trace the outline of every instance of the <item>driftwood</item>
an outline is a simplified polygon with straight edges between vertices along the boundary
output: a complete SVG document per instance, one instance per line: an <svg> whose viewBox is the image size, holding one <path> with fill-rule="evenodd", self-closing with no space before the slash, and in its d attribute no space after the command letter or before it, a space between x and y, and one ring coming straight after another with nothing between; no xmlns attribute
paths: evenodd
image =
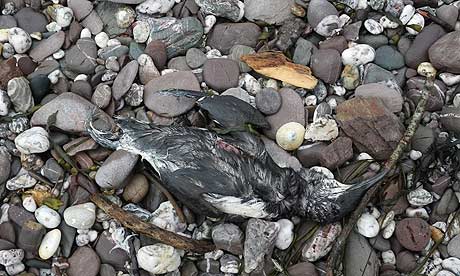
<svg viewBox="0 0 460 276"><path fill-rule="evenodd" d="M106 214L115 219L125 227L130 229L137 233L148 236L160 242L174 247L180 249L192 251L198 253L204 253L215 250L215 246L211 243L206 241L198 241L160 228L152 224L142 221L132 214L125 211L116 205L107 200L99 193L91 194L91 200L96 204L98 208L102 209Z"/></svg>
<svg viewBox="0 0 460 276"><path fill-rule="evenodd" d="M327 276L341 275L340 265L342 261L342 254L349 236L356 224L356 223L368 205L375 196L384 182L383 181L369 189L354 212L353 212L348 220L330 253L327 264ZM391 170L395 167L400 158L416 131L420 123L423 114L425 110L429 94L434 85L434 76L427 78L421 97L407 129L402 138L388 160L384 165L384 169Z"/></svg>

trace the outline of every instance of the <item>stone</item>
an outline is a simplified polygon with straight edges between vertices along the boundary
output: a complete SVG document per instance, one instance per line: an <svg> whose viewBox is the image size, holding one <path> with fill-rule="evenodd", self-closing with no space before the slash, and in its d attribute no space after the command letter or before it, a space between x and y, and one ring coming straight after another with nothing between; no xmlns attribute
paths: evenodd
<svg viewBox="0 0 460 276"><path fill-rule="evenodd" d="M419 31L424 29L425 19L421 14L417 13L409 20L409 21L407 24L406 29L408 33L412 35L416 35L419 34Z"/></svg>
<svg viewBox="0 0 460 276"><path fill-rule="evenodd" d="M455 27L459 13L459 12L458 8L453 5L443 5L436 10L436 14L439 18L445 22L453 28Z"/></svg>
<svg viewBox="0 0 460 276"><path fill-rule="evenodd" d="M57 250L59 246L61 238L61 233L59 229L53 229L44 236L41 242L39 249L39 255L41 259L46 260L52 257Z"/></svg>
<svg viewBox="0 0 460 276"><path fill-rule="evenodd" d="M315 265L309 262L301 262L291 266L286 270L288 271L289 275L294 276L319 276L319 275L316 269Z"/></svg>
<svg viewBox="0 0 460 276"><path fill-rule="evenodd" d="M92 203L83 203L85 204L80 204L72 206L66 208L63 214L64 219L66 224L77 229L90 229L93 225L95 221L96 217L96 206Z"/></svg>
<svg viewBox="0 0 460 276"><path fill-rule="evenodd" d="M50 147L50 143L48 138L48 132L44 129L40 127L33 127L18 135L15 139L15 144L17 148L20 152L24 154L41 153L46 152Z"/></svg>
<svg viewBox="0 0 460 276"><path fill-rule="evenodd" d="M413 271L417 266L417 262L416 258L413 253L412 253L408 251L402 251L397 254L396 260L396 264L398 271L405 273L408 273Z"/></svg>
<svg viewBox="0 0 460 276"><path fill-rule="evenodd" d="M8 81L7 92L10 100L16 112L25 113L31 109L34 105L34 101L28 80L24 77L17 77L11 79Z"/></svg>
<svg viewBox="0 0 460 276"><path fill-rule="evenodd" d="M246 73L252 70L251 69L246 63L242 62L240 58L242 56L255 53L254 49L248 46L242 45L234 45L229 51L229 53L228 58L234 60L238 63L240 71L240 72L245 73Z"/></svg>
<svg viewBox="0 0 460 276"><path fill-rule="evenodd" d="M138 203L147 195L149 189L149 185L148 181L144 175L142 174L135 174L130 180L126 187L124 188L123 195L123 199L124 199L129 202Z"/></svg>
<svg viewBox="0 0 460 276"><path fill-rule="evenodd" d="M30 48L32 44L32 40L30 36L27 32L22 29L17 27L13 27L8 30L8 42L13 46L16 53L21 54L27 52Z"/></svg>
<svg viewBox="0 0 460 276"><path fill-rule="evenodd" d="M73 13L75 17L78 21L81 21L89 15L93 9L93 6L91 2L87 0L69 0L67 3L69 8L72 9Z"/></svg>
<svg viewBox="0 0 460 276"><path fill-rule="evenodd" d="M360 30L362 25L362 21L357 21L357 22L347 25L343 27L343 35L347 40L352 41L357 41L360 37Z"/></svg>
<svg viewBox="0 0 460 276"><path fill-rule="evenodd" d="M363 236L368 238L372 238L377 236L380 230L380 226L375 217L368 213L365 213L361 215L361 216L358 220L356 225L357 227L357 231Z"/></svg>
<svg viewBox="0 0 460 276"><path fill-rule="evenodd" d="M339 167L349 160L353 157L352 142L351 138L345 137L339 137L319 153L319 159L321 166L331 169L335 169Z"/></svg>
<svg viewBox="0 0 460 276"><path fill-rule="evenodd" d="M280 230L276 239L275 243L275 247L281 250L285 250L289 248L294 239L294 234L293 229L294 231L294 225L290 220L286 219L281 219L276 222L280 225Z"/></svg>
<svg viewBox="0 0 460 276"><path fill-rule="evenodd" d="M88 117L94 112L96 107L93 104L82 97L72 93L68 92L60 95L47 103L34 113L30 121L32 126L42 125L46 125L49 117L57 112L55 126L64 131L75 132L85 132L86 130L85 123ZM99 109L98 112L109 121L109 116Z"/></svg>
<svg viewBox="0 0 460 276"><path fill-rule="evenodd" d="M212 239L217 248L224 250L236 255L243 255L243 250L244 234L237 225L228 223L224 223L213 227L212 234Z"/></svg>
<svg viewBox="0 0 460 276"><path fill-rule="evenodd" d="M98 185L102 188L109 189L115 189L123 187L127 184L125 181L128 178L137 162L139 156L122 150L116 150L107 158L99 169L96 174L95 180Z"/></svg>
<svg viewBox="0 0 460 276"><path fill-rule="evenodd" d="M33 197L32 196L28 196L23 199L22 205L26 210L30 212L34 212L37 208L37 205Z"/></svg>
<svg viewBox="0 0 460 276"><path fill-rule="evenodd" d="M290 151L297 149L303 142L305 133L305 128L302 124L295 122L290 122L281 126L278 130L276 134L276 141L279 146L285 150Z"/></svg>
<svg viewBox="0 0 460 276"><path fill-rule="evenodd" d="M146 17L147 18L140 17L139 20L144 20L149 23L151 31L149 41L160 40L165 43L168 58L174 57L183 54L185 54L188 49L194 47L200 40L203 33L203 28L199 20L194 17L187 17L182 19L178 19L171 17L154 18Z"/></svg>
<svg viewBox="0 0 460 276"><path fill-rule="evenodd" d="M305 134L305 140L316 142L317 141L330 141L338 136L339 132L337 122L333 119L323 118L319 118L312 123L307 126Z"/></svg>
<svg viewBox="0 0 460 276"><path fill-rule="evenodd" d="M342 62L340 54L337 50L333 49L320 49L315 51L311 57L311 68L314 75L325 82L325 83L332 84L336 82L340 76L342 67Z"/></svg>
<svg viewBox="0 0 460 276"><path fill-rule="evenodd" d="M390 88L385 85L381 83L370 83L368 84L364 84L357 87L355 91L355 96L366 98L373 97L380 98L385 106L392 112L394 113L401 112L403 103L403 98L399 91L397 91L394 89Z"/></svg>
<svg viewBox="0 0 460 276"><path fill-rule="evenodd" d="M308 40L301 38L299 38L296 43L296 44L293 56L293 61L294 63L309 66L311 58L313 54L317 49L315 45L311 42Z"/></svg>
<svg viewBox="0 0 460 276"><path fill-rule="evenodd" d="M431 89L429 92L426 109L428 111L438 111L442 109L444 105L445 98L445 94L447 89L444 84L444 83L438 80L435 80L434 84L434 89ZM420 99L422 91L425 84L425 78L421 77L414 77L407 80L406 85L406 97L412 100L416 105Z"/></svg>
<svg viewBox="0 0 460 276"><path fill-rule="evenodd" d="M153 274L162 274L174 271L179 268L181 262L181 258L178 251L173 247L165 244L157 243L157 244L141 247L137 253L137 259L139 267Z"/></svg>
<svg viewBox="0 0 460 276"><path fill-rule="evenodd" d="M449 257L451 258L444 259L442 262L442 266L443 268L452 272L456 275L458 275L460 272L460 259L453 257Z"/></svg>
<svg viewBox="0 0 460 276"><path fill-rule="evenodd" d="M217 49L223 54L228 54L231 48L236 45L244 45L253 48L256 46L259 37L261 33L260 28L256 24L247 22L249 23L226 23L216 24L212 30L209 34L207 40L207 44L213 48Z"/></svg>
<svg viewBox="0 0 460 276"><path fill-rule="evenodd" d="M205 54L200 50L196 48L192 48L188 50L187 49L186 58L187 65L191 67L189 68L195 69L200 67L205 63L207 59Z"/></svg>
<svg viewBox="0 0 460 276"><path fill-rule="evenodd" d="M98 56L103 59L106 60L111 57L121 58L123 56L129 53L129 47L124 45L114 45L112 46L108 46L102 49L98 52Z"/></svg>
<svg viewBox="0 0 460 276"><path fill-rule="evenodd" d="M90 38L82 38L76 41L76 45L72 46L66 53L64 60L66 65L68 69L77 73L88 74L94 73L94 68L96 67L97 47L96 43Z"/></svg>
<svg viewBox="0 0 460 276"><path fill-rule="evenodd" d="M128 91L137 75L139 66L138 62L135 60L133 60L123 67L120 72L115 79L113 84L112 87L112 94L115 99L118 100L123 97L126 92L128 92Z"/></svg>
<svg viewBox="0 0 460 276"><path fill-rule="evenodd" d="M4 116L8 115L11 102L6 91L0 90L0 116Z"/></svg>
<svg viewBox="0 0 460 276"><path fill-rule="evenodd" d="M193 69L189 67L187 63L186 58L185 56L179 56L171 59L170 60L167 65L168 69L172 69L176 71L190 71Z"/></svg>
<svg viewBox="0 0 460 276"><path fill-rule="evenodd" d="M71 85L71 89L70 89L72 93L79 95L83 97L88 100L91 100L92 94L92 90L93 92L91 85L88 81L84 80L75 80Z"/></svg>
<svg viewBox="0 0 460 276"><path fill-rule="evenodd" d="M370 46L366 44L359 44L347 49L342 52L342 61L344 65L353 65L357 66L366 64L373 61L375 57L376 53L374 49Z"/></svg>
<svg viewBox="0 0 460 276"><path fill-rule="evenodd" d="M246 273L250 273L262 264L266 255L272 250L276 240L280 227L277 223L251 218L248 222L246 230L246 238L244 244L244 269Z"/></svg>
<svg viewBox="0 0 460 276"><path fill-rule="evenodd" d="M32 95L34 99L34 102L39 103L48 93L51 85L50 81L48 77L44 75L37 75L29 80L29 85L32 92Z"/></svg>
<svg viewBox="0 0 460 276"><path fill-rule="evenodd" d="M272 88L265 88L256 94L255 99L255 103L257 108L263 113L267 115L271 115L277 113L281 107L282 103L282 99L280 93L276 90Z"/></svg>
<svg viewBox="0 0 460 276"><path fill-rule="evenodd" d="M454 191L451 189L447 189L444 193L439 201L435 204L434 209L435 213L439 215L448 215L455 211L457 208L459 204L457 197L455 195ZM460 256L460 254L457 255Z"/></svg>
<svg viewBox="0 0 460 276"><path fill-rule="evenodd" d="M0 250L0 264L4 266L8 266L16 264L22 261L24 257L24 251L21 249L12 249L8 250Z"/></svg>
<svg viewBox="0 0 460 276"><path fill-rule="evenodd" d="M9 179L9 177L11 170L11 164L12 158L8 151L6 147L2 146L0 146L0 184L2 184Z"/></svg>
<svg viewBox="0 0 460 276"><path fill-rule="evenodd" d="M237 257L229 254L225 254L219 259L220 263L220 271L224 273L231 273L235 274L239 272L240 264L240 259Z"/></svg>
<svg viewBox="0 0 460 276"><path fill-rule="evenodd" d="M326 17L332 15L338 16L337 8L333 7L335 6L326 0L313 0L309 3L308 8L307 15L307 19L310 25L314 28L316 28L321 21Z"/></svg>
<svg viewBox="0 0 460 276"><path fill-rule="evenodd" d="M238 86L239 70L238 63L232 60L228 59L217 58L215 59L209 59L204 63L203 68L203 79L206 84L211 88L217 91L222 92L230 88Z"/></svg>
<svg viewBox="0 0 460 276"><path fill-rule="evenodd" d="M444 128L457 134L460 133L460 129L459 125L460 119L460 108L450 107L443 107L440 117L441 117L441 122L444 127Z"/></svg>
<svg viewBox="0 0 460 276"><path fill-rule="evenodd" d="M270 0L266 1L262 0L244 0L244 17L250 21L262 21L267 23L271 25L280 25L286 20L294 17L294 15L290 12L296 1L290 0Z"/></svg>
<svg viewBox="0 0 460 276"><path fill-rule="evenodd" d="M404 56L394 48L395 47L385 45L380 47L376 50L376 53L374 63L388 70L393 70L398 69L404 66L405 64L404 60Z"/></svg>
<svg viewBox="0 0 460 276"><path fill-rule="evenodd" d="M180 222L179 218L174 208L171 203L168 201L160 204L160 206L153 212L151 217L149 221L150 223L168 231L176 233L180 233L186 230L186 224Z"/></svg>
<svg viewBox="0 0 460 276"><path fill-rule="evenodd" d="M305 110L303 105L302 100L298 94L293 90L288 88L284 88L279 91L281 98L282 104L278 112L272 115L266 117L267 122L269 123L271 127L270 130L265 130L264 132L266 136L272 139L276 137L276 133L281 126L287 123L292 122L296 122L304 126L305 124Z"/></svg>
<svg viewBox="0 0 460 276"><path fill-rule="evenodd" d="M456 235L450 240L447 247L447 251L449 255L450 256L454 257L459 258L460 254L460 246L459 248L460 242L460 235Z"/></svg>
<svg viewBox="0 0 460 276"><path fill-rule="evenodd" d="M314 262L325 256L329 253L333 246L336 239L340 234L342 230L340 223L334 223L321 226L313 235L313 237L303 246L302 251L302 260L307 260L311 262Z"/></svg>
<svg viewBox="0 0 460 276"><path fill-rule="evenodd" d="M37 208L35 212L34 212L36 220L45 227L49 229L55 228L60 224L61 220L59 213L45 205L40 206L42 207Z"/></svg>
<svg viewBox="0 0 460 276"><path fill-rule="evenodd" d="M30 7L26 7L19 10L14 16L17 21L17 26L25 31L30 34L36 32L42 33L47 31L45 27L48 23L48 21L44 15L40 12L36 11Z"/></svg>
<svg viewBox="0 0 460 276"><path fill-rule="evenodd" d="M194 74L189 71L180 71L167 74L157 78L153 79L145 85L144 94L144 100L145 106L157 114L168 117L175 117L185 113L192 109L195 104L196 100L188 97L177 97L170 95L163 95L157 92L167 89L180 89L196 91L200 91L200 86Z"/></svg>
<svg viewBox="0 0 460 276"><path fill-rule="evenodd" d="M381 34L384 30L384 27L380 23L375 20L371 18L365 20L364 25L367 31L372 34L375 35Z"/></svg>
<svg viewBox="0 0 460 276"><path fill-rule="evenodd" d="M226 18L231 20L235 22L240 21L245 13L245 6L249 4L248 2L244 3L238 0L219 0L215 1L207 0L195 0L196 4L201 8L201 12L205 14L211 14L220 17Z"/></svg>
<svg viewBox="0 0 460 276"><path fill-rule="evenodd" d="M433 197L430 192L429 192L421 187L411 191L407 194L407 199L409 203L413 206L418 207L422 207L432 203L434 201Z"/></svg>
<svg viewBox="0 0 460 276"><path fill-rule="evenodd" d="M445 71L452 73L460 73L460 66L457 64L460 60L460 55L458 55L452 51L460 46L460 31L454 31L443 36L434 43L429 49L429 58L434 67L440 70Z"/></svg>
<svg viewBox="0 0 460 276"><path fill-rule="evenodd" d="M416 9L411 5L405 5L399 17L400 20L403 25L406 25L414 15L416 11Z"/></svg>
<svg viewBox="0 0 460 276"><path fill-rule="evenodd" d="M64 43L65 37L65 33L62 31L60 31L41 41L37 46L32 47L32 49L29 54L30 57L35 61L42 61L47 57L51 55L60 49Z"/></svg>
<svg viewBox="0 0 460 276"><path fill-rule="evenodd" d="M9 15L1 15L0 18L0 29L8 29L13 27L17 27L17 22L15 18L13 16Z"/></svg>
<svg viewBox="0 0 460 276"><path fill-rule="evenodd" d="M428 55L430 47L440 38L446 34L446 33L442 27L436 24L430 24L421 31L415 38L410 49L405 53L405 59L406 65L412 68L416 69L421 62L429 61L429 55Z"/></svg>
<svg viewBox="0 0 460 276"><path fill-rule="evenodd" d="M17 66L16 59L13 57L6 60L3 60L0 64L0 89L6 90L7 89L7 85L10 80L14 78L22 76L23 74L19 67Z"/></svg>
<svg viewBox="0 0 460 276"><path fill-rule="evenodd" d="M138 13L147 14L164 14L168 12L173 6L175 2L174 0L146 0L148 1L137 0L133 1L129 0L119 0L115 1L112 2L114 2L130 4L140 4L136 6L136 10ZM135 3L129 3L131 2L137 2Z"/></svg>
<svg viewBox="0 0 460 276"><path fill-rule="evenodd" d="M162 70L166 64L167 60L166 46L164 42L159 40L152 40L152 41L148 43L144 51L144 53L150 56L154 62L155 66L160 70Z"/></svg>
<svg viewBox="0 0 460 276"><path fill-rule="evenodd" d="M107 231L105 231L100 234L99 238L96 243L95 248L96 253L100 258L102 263L109 264L113 266L117 270L123 270L125 264L129 259L127 252L120 248L116 246L115 248L116 244L113 240L110 233Z"/></svg>
<svg viewBox="0 0 460 276"><path fill-rule="evenodd" d="M378 160L386 160L390 155L398 143L402 136L405 128L400 124L399 119L385 107L381 100L373 98L355 98L345 101L337 106L337 119L345 134L353 140L353 143L360 151L369 153L373 157Z"/></svg>
<svg viewBox="0 0 460 276"><path fill-rule="evenodd" d="M335 37L331 37L331 38L324 41L321 41L319 44L319 49L333 49L337 50L341 54L344 50L348 48L348 43L345 37L343 36L337 36Z"/></svg>
<svg viewBox="0 0 460 276"><path fill-rule="evenodd" d="M377 255L370 245L366 238L352 231L349 236L345 250L344 259L344 275L355 275L372 276L378 274L379 261Z"/></svg>
<svg viewBox="0 0 460 276"><path fill-rule="evenodd" d="M320 35L326 37L331 37L340 33L341 29L342 30L340 26L342 25L340 18L336 15L330 15L323 18L320 22L314 29L315 32Z"/></svg>
<svg viewBox="0 0 460 276"><path fill-rule="evenodd" d="M275 44L278 49L282 51L287 51L290 47L294 45L295 42L301 35L305 30L307 26L305 22L301 19L297 17L285 20L282 25L279 29L277 35L277 39Z"/></svg>
<svg viewBox="0 0 460 276"><path fill-rule="evenodd" d="M136 12L131 7L127 6L122 6L124 7L119 8L115 14L116 22L117 26L122 29L125 29L131 26L131 25L135 20L136 16Z"/></svg>
<svg viewBox="0 0 460 276"><path fill-rule="evenodd" d="M17 246L22 249L29 253L36 254L41 242L44 235L45 235L46 231L45 227L39 223L34 221L30 220L24 223L21 228L18 234L17 241Z"/></svg>
<svg viewBox="0 0 460 276"><path fill-rule="evenodd" d="M262 136L262 140L265 146L265 148L267 152L273 160L279 167L286 168L291 168L295 171L300 171L300 170L302 166L297 158L293 156L282 148L272 140L267 138L264 136Z"/></svg>
<svg viewBox="0 0 460 276"><path fill-rule="evenodd" d="M423 220L419 218L406 218L397 223L396 229L395 233L398 240L401 245L405 248L412 251L422 251L429 242L431 233L429 225Z"/></svg>
<svg viewBox="0 0 460 276"><path fill-rule="evenodd" d="M79 276L83 275L90 276L94 276L98 275L101 263L101 261L99 257L94 250L86 246L78 247L72 255L68 260L69 266L67 269L67 274L70 276Z"/></svg>
<svg viewBox="0 0 460 276"><path fill-rule="evenodd" d="M9 219L19 227L23 227L23 226L27 221L31 221L35 222L35 218L34 215L24 209L23 207L14 205L8 209L8 215Z"/></svg>

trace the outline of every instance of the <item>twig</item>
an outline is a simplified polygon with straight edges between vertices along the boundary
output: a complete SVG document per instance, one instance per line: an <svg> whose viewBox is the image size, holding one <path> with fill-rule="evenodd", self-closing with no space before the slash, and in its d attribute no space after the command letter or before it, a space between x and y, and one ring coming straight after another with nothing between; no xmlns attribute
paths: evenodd
<svg viewBox="0 0 460 276"><path fill-rule="evenodd" d="M147 178L149 181L154 183L166 197L171 204L175 210L177 214L179 219L182 223L186 223L186 219L184 214L182 210L178 205L174 198L165 187L162 186L161 183L150 174L148 172L144 171L143 173Z"/></svg>
<svg viewBox="0 0 460 276"><path fill-rule="evenodd" d="M337 239L333 248L330 253L327 266L328 267L327 276L340 275L340 271L341 257L348 238L356 223L364 211L368 204L374 197L384 181L382 181L368 190L358 206L351 215L350 218L344 227L342 232ZM388 161L384 164L384 169L389 170L393 169L415 133L418 127L426 107L429 94L434 85L434 76L430 76L426 81L423 89L421 98L413 115L404 135L391 155Z"/></svg>
<svg viewBox="0 0 460 276"><path fill-rule="evenodd" d="M145 235L157 240L160 242L174 247L180 249L192 251L198 253L206 253L214 250L215 246L209 242L196 240L168 231L162 229L152 224L147 223L139 219L134 215L121 209L121 208L107 200L99 192L91 195L91 201L95 203L97 207L103 210L106 214L115 219L125 227L130 229L137 233Z"/></svg>

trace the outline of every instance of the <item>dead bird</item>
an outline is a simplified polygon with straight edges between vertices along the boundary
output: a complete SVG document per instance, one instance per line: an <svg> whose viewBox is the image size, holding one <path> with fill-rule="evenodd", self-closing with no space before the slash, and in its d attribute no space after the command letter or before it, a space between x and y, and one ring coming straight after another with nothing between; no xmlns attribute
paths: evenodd
<svg viewBox="0 0 460 276"><path fill-rule="evenodd" d="M229 135L222 135L207 129L178 126L158 126L128 118L115 117L115 127L98 119L87 122L88 132L95 141L105 147L124 150L141 156L156 172L166 188L185 205L196 213L214 217L220 216L224 213L249 217L271 219L296 215L303 216L322 223L327 223L339 220L352 211L366 191L385 177L388 171L382 171L370 179L351 185L345 185L335 180L333 174L325 168L317 167L302 170L298 173L291 169L278 167L267 153L263 144L257 136L247 133L235 136Z"/></svg>

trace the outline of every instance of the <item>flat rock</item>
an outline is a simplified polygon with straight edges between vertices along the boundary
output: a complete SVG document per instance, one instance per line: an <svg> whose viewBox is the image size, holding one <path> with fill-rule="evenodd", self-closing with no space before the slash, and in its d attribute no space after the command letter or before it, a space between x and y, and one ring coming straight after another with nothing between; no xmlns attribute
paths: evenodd
<svg viewBox="0 0 460 276"><path fill-rule="evenodd" d="M238 63L234 61L229 59L216 58L214 59L209 59L204 63L203 70L203 79L206 84L213 89L219 92L222 92L229 88L238 87L239 72L239 68Z"/></svg>
<svg viewBox="0 0 460 276"><path fill-rule="evenodd" d="M127 184L126 180L130 175L138 159L138 155L133 154L123 150L117 150L110 155L104 162L97 172L95 179L96 183L102 188L111 189L117 189L122 187Z"/></svg>
<svg viewBox="0 0 460 276"><path fill-rule="evenodd" d="M200 91L200 86L197 79L191 71L180 71L178 72L170 73L154 79L145 85L144 96L145 106L159 115L169 117L174 117L183 114L191 109L194 105L196 101L195 99L187 97L177 97L169 95L161 95L156 92L167 89L182 89L187 90Z"/></svg>
<svg viewBox="0 0 460 276"><path fill-rule="evenodd" d="M77 248L70 258L68 259L69 267L67 270L67 274L70 276L79 276L83 275L88 276L94 276L98 275L100 267L101 262L99 257L94 250L89 247L85 246Z"/></svg>
<svg viewBox="0 0 460 276"><path fill-rule="evenodd" d="M337 9L334 6L334 5L326 0L312 0L309 4L308 6L307 17L309 24L314 28L326 17L332 15L338 15Z"/></svg>
<svg viewBox="0 0 460 276"><path fill-rule="evenodd" d="M325 82L325 83L332 84L336 82L340 76L342 67L342 62L340 53L334 49L320 49L315 51L311 57L311 68L314 75Z"/></svg>
<svg viewBox="0 0 460 276"><path fill-rule="evenodd" d="M46 25L48 24L48 20L46 18L42 13L38 12L31 8L27 7L19 10L14 16L17 21L17 26L29 33L38 32L46 32Z"/></svg>
<svg viewBox="0 0 460 276"><path fill-rule="evenodd" d="M8 29L13 27L17 27L17 22L15 18L13 16L9 15L1 15L0 18L0 29Z"/></svg>
<svg viewBox="0 0 460 276"><path fill-rule="evenodd" d="M236 45L244 45L253 48L256 46L259 37L261 33L260 28L256 24L247 22L249 23L226 23L216 24L212 30L209 34L207 40L207 44L213 48L218 49L223 54L228 54L231 48Z"/></svg>
<svg viewBox="0 0 460 276"><path fill-rule="evenodd" d="M345 270L344 268L345 275L349 276L354 275L373 276L378 274L379 262L378 257L376 253L369 244L368 240L364 237L357 233L352 231L348 239L345 251L344 264Z"/></svg>
<svg viewBox="0 0 460 276"><path fill-rule="evenodd" d="M370 83L368 84L364 84L357 87L355 91L355 96L363 97L365 98L374 97L382 99L383 103L392 113L400 112L402 109L403 100L402 96L399 91L397 91L394 89L390 88L385 85L381 83Z"/></svg>
<svg viewBox="0 0 460 276"><path fill-rule="evenodd" d="M317 49L317 48L313 43L308 40L301 38L299 38L296 43L294 52L293 57L293 62L299 64L306 65L307 67L310 63L310 60L312 55Z"/></svg>
<svg viewBox="0 0 460 276"><path fill-rule="evenodd" d="M217 248L224 250L236 255L240 255L243 253L243 249L244 235L240 228L236 224L224 223L218 225L213 228L212 233L212 237L213 241Z"/></svg>
<svg viewBox="0 0 460 276"><path fill-rule="evenodd" d="M60 95L47 103L34 113L30 121L32 126L41 125L47 125L47 121L50 116L57 112L55 126L62 130L72 132L86 132L85 122L96 109L95 105L82 97L71 92L67 92ZM107 116L103 111L99 110L103 116Z"/></svg>
<svg viewBox="0 0 460 276"><path fill-rule="evenodd" d="M429 58L434 67L442 71L446 71L452 73L460 73L460 53L458 53L458 49L460 46L460 31L454 31L456 32L451 32L445 35L439 39L430 47L429 52Z"/></svg>
<svg viewBox="0 0 460 276"><path fill-rule="evenodd" d="M403 135L404 129L399 120L392 112L385 107L381 100L374 98L362 98L358 97L353 99L345 101L337 106L337 120L345 134L352 139L354 144L360 151L369 153L370 155L378 160L386 160L391 154Z"/></svg>
<svg viewBox="0 0 460 276"><path fill-rule="evenodd" d="M95 250L103 263L112 265L116 270L124 270L124 264L129 258L126 252L122 249L118 248L114 248L116 245L112 238L110 233L107 231L103 231L100 235L98 240L95 246Z"/></svg>
<svg viewBox="0 0 460 276"><path fill-rule="evenodd" d="M30 57L35 61L41 61L45 59L47 57L58 51L62 46L64 42L65 38L65 34L63 31L59 31L48 38L44 40L43 40L36 46L34 45L29 54Z"/></svg>
<svg viewBox="0 0 460 276"><path fill-rule="evenodd" d="M353 157L352 140L347 137L339 137L320 152L320 161L321 165L330 169L335 169L339 167L347 161Z"/></svg>
<svg viewBox="0 0 460 276"><path fill-rule="evenodd" d="M290 9L294 6L295 2L294 0L244 0L245 10L244 14L245 18L251 21L262 21L267 23L271 25L275 24L278 25L290 18L294 17Z"/></svg>
<svg viewBox="0 0 460 276"><path fill-rule="evenodd" d="M413 251L420 251L424 249L430 240L431 232L429 224L422 219L418 218L406 218L397 223L396 229L395 231L396 237L401 245L407 249Z"/></svg>
<svg viewBox="0 0 460 276"><path fill-rule="evenodd" d="M411 48L407 51L405 55L405 59L406 65L416 70L418 66L421 62L429 61L428 51L433 44L446 33L442 27L436 24L431 24L425 27L415 38Z"/></svg>
<svg viewBox="0 0 460 276"><path fill-rule="evenodd" d="M118 100L122 98L130 88L133 82L137 75L139 66L138 62L134 59L121 69L114 81L112 88L112 94L115 99Z"/></svg>
<svg viewBox="0 0 460 276"><path fill-rule="evenodd" d="M76 44L66 51L65 60L68 69L77 73L88 74L94 73L94 68L96 67L97 47L95 41L90 38L80 38L76 43Z"/></svg>
<svg viewBox="0 0 460 276"><path fill-rule="evenodd" d="M388 70L393 70L398 69L404 66L405 65L404 56L395 48L391 46L386 45L379 47L376 51L376 53L374 63Z"/></svg>
<svg viewBox="0 0 460 276"><path fill-rule="evenodd" d="M0 62L0 89L5 90L7 90L7 86L9 81L14 78L22 76L23 74L19 67L18 66L14 57L12 57L4 61Z"/></svg>
<svg viewBox="0 0 460 276"><path fill-rule="evenodd" d="M93 6L91 2L87 0L69 0L67 3L69 8L71 8L75 17L78 21L82 20L90 14L93 9Z"/></svg>

